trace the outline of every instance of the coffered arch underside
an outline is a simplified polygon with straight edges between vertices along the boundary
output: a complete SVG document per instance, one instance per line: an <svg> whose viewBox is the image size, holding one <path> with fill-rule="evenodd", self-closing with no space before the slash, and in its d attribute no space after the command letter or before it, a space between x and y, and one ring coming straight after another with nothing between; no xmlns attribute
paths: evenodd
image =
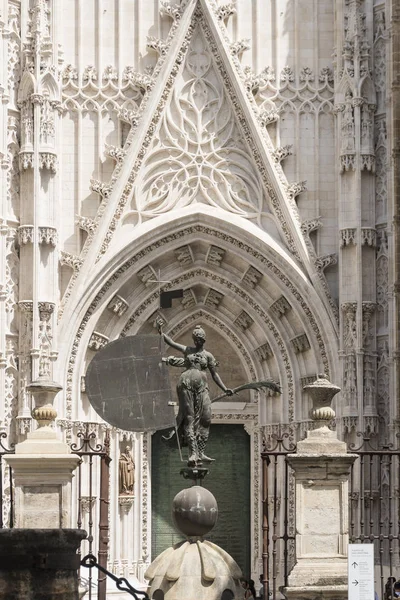
<svg viewBox="0 0 400 600"><path fill-rule="evenodd" d="M203 321L220 335L234 349L249 380L270 377L281 382L283 400L279 418L283 423L307 419L308 400L302 393L302 386L322 370L332 377L337 344L335 333L324 313L323 304L310 284L283 254L251 237L247 231L226 231L208 224L184 225L175 223L174 232L167 235L164 227L146 236L146 240L133 240L130 248L116 254L87 285L80 302L86 305L79 315L66 359L64 413L66 418L78 418L82 402L82 377L95 352L107 343L121 336L139 333L155 333L153 325L159 306L159 289L155 281L161 271L161 279L166 280L165 289L183 288L184 299L174 301L172 308L160 313L166 322L165 331L176 336L188 334L195 321ZM267 410L266 418L270 422L276 418Z"/></svg>

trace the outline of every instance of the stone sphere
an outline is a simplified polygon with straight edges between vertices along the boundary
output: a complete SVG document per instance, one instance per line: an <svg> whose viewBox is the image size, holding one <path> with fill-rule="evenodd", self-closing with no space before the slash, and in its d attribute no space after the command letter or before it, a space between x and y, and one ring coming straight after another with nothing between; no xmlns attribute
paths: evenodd
<svg viewBox="0 0 400 600"><path fill-rule="evenodd" d="M189 537L194 536L203 536L213 529L217 521L218 513L218 508L216 500L212 493L203 487L199 486L195 486L182 490L174 497L172 508L172 514L174 525L180 532Z"/></svg>

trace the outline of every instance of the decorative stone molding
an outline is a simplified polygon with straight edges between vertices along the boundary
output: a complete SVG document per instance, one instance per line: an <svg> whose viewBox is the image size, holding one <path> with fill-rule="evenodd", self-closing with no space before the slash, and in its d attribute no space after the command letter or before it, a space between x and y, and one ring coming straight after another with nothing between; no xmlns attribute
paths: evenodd
<svg viewBox="0 0 400 600"><path fill-rule="evenodd" d="M343 248L343 247L351 245L351 244L356 245L356 229L354 228L348 228L340 230L340 247Z"/></svg>
<svg viewBox="0 0 400 600"><path fill-rule="evenodd" d="M108 309L119 317L121 317L127 310L129 306L128 302L123 298L120 295L116 294L112 299L108 305L107 307Z"/></svg>
<svg viewBox="0 0 400 600"><path fill-rule="evenodd" d="M279 147L277 147L275 151L272 154L272 155L274 162L279 163L283 161L283 160L294 153L292 151L293 145L291 144L287 145L286 145Z"/></svg>
<svg viewBox="0 0 400 600"><path fill-rule="evenodd" d="M235 2L231 2L221 6L216 9L216 14L218 19L222 21L226 20L227 18L236 14L236 11Z"/></svg>
<svg viewBox="0 0 400 600"><path fill-rule="evenodd" d="M169 47L166 41L161 39L154 36L148 36L147 38L146 47L154 51L158 54L162 56L166 54L168 50Z"/></svg>
<svg viewBox="0 0 400 600"><path fill-rule="evenodd" d="M307 190L307 182L305 181L300 181L287 186L286 189L287 194L290 199L294 199L300 194Z"/></svg>
<svg viewBox="0 0 400 600"><path fill-rule="evenodd" d="M240 56L243 52L248 50L251 48L251 44L249 39L243 39L230 44L229 49L230 47L230 51L233 56Z"/></svg>
<svg viewBox="0 0 400 600"><path fill-rule="evenodd" d="M39 227L39 244L46 245L54 246L55 248L58 242L58 233L56 227Z"/></svg>
<svg viewBox="0 0 400 600"><path fill-rule="evenodd" d="M109 338L105 335L98 332L94 331L91 336L88 346L91 350L96 351L97 351L103 348L109 342Z"/></svg>
<svg viewBox="0 0 400 600"><path fill-rule="evenodd" d="M181 300L181 304L183 305L184 309L190 309L197 305L197 300L195 295L192 289L187 289L183 291L183 296Z"/></svg>
<svg viewBox="0 0 400 600"><path fill-rule="evenodd" d="M204 302L205 306L209 307L210 308L215 309L219 306L222 301L225 295L221 293L216 290L210 288L207 293Z"/></svg>
<svg viewBox="0 0 400 600"><path fill-rule="evenodd" d="M225 255L225 250L216 246L212 245L209 248L207 253L205 262L213 266L220 267Z"/></svg>
<svg viewBox="0 0 400 600"><path fill-rule="evenodd" d="M319 82L322 83L326 83L330 84L334 82L334 75L332 69L328 67L323 67L320 72L319 75Z"/></svg>
<svg viewBox="0 0 400 600"><path fill-rule="evenodd" d="M292 309L292 307L287 299L283 296L282 296L277 300L270 306L270 310L274 313L280 318L286 314L286 312Z"/></svg>
<svg viewBox="0 0 400 600"><path fill-rule="evenodd" d="M362 154L361 157L361 170L366 170L375 173L375 168L376 160L374 155L370 154Z"/></svg>
<svg viewBox="0 0 400 600"><path fill-rule="evenodd" d="M310 349L311 348L310 343L306 334L304 333L290 340L296 354L304 352Z"/></svg>
<svg viewBox="0 0 400 600"><path fill-rule="evenodd" d="M342 174L351 170L355 172L356 166L356 158L355 154L346 154L340 156L340 173Z"/></svg>
<svg viewBox="0 0 400 600"><path fill-rule="evenodd" d="M358 417L356 416L346 416L342 418L343 429L344 433L358 432Z"/></svg>
<svg viewBox="0 0 400 600"><path fill-rule="evenodd" d="M255 349L255 353L259 360L261 361L265 361L274 356L271 348L268 342L267 342Z"/></svg>
<svg viewBox="0 0 400 600"><path fill-rule="evenodd" d="M364 245L375 248L376 247L376 243L377 237L376 230L373 228L362 228L361 231L361 245Z"/></svg>
<svg viewBox="0 0 400 600"><path fill-rule="evenodd" d="M127 514L128 514L133 505L134 501L134 495L130 496L126 495L128 496L120 496L118 497L118 501L119 507L122 513Z"/></svg>
<svg viewBox="0 0 400 600"><path fill-rule="evenodd" d="M17 416L16 419L17 420L18 430L21 435L25 435L31 431L32 424L32 420L33 420L31 416Z"/></svg>
<svg viewBox="0 0 400 600"><path fill-rule="evenodd" d="M114 82L118 82L118 73L116 69L111 65L107 65L103 71L102 80L109 83Z"/></svg>
<svg viewBox="0 0 400 600"><path fill-rule="evenodd" d="M53 152L39 152L39 168L51 171L52 173L56 173L58 168L58 162L57 155Z"/></svg>
<svg viewBox="0 0 400 600"><path fill-rule="evenodd" d="M77 218L76 223L78 224L79 228L87 232L88 233L92 233L94 232L96 228L96 224L95 220L89 217L78 215Z"/></svg>
<svg viewBox="0 0 400 600"><path fill-rule="evenodd" d="M123 148L112 145L106 144L105 147L105 154L109 157L116 161L116 163L122 163L126 155L126 151Z"/></svg>
<svg viewBox="0 0 400 600"><path fill-rule="evenodd" d="M265 110L260 112L257 117L257 120L260 126L263 128L279 120L279 114L277 110L272 109L270 110Z"/></svg>
<svg viewBox="0 0 400 600"><path fill-rule="evenodd" d="M129 109L125 107L121 107L118 112L118 118L132 126L136 126L138 122L139 115L138 111L133 109Z"/></svg>
<svg viewBox="0 0 400 600"><path fill-rule="evenodd" d="M91 179L90 182L90 187L91 191L98 194L103 198L108 198L111 192L111 187L108 185L96 179Z"/></svg>
<svg viewBox="0 0 400 600"><path fill-rule="evenodd" d="M60 264L68 266L72 268L74 272L79 270L83 262L82 259L77 256L67 252L63 251L61 251L60 256Z"/></svg>
<svg viewBox="0 0 400 600"><path fill-rule="evenodd" d="M180 265L183 267L193 263L194 261L193 252L189 244L184 246L182 246L175 250L175 256Z"/></svg>
<svg viewBox="0 0 400 600"><path fill-rule="evenodd" d="M18 305L21 311L25 313L26 315L31 317L33 313L33 301L31 300L24 300L18 302Z"/></svg>
<svg viewBox="0 0 400 600"><path fill-rule="evenodd" d="M337 254L335 253L331 253L333 254L330 254L319 257L315 260L315 267L321 271L323 271L332 265L336 265L338 261L337 260Z"/></svg>
<svg viewBox="0 0 400 600"><path fill-rule="evenodd" d="M80 504L81 510L83 514L89 514L92 510L95 505L97 500L96 496L81 496L80 500Z"/></svg>
<svg viewBox="0 0 400 600"><path fill-rule="evenodd" d="M160 0L160 9L159 11L161 16L167 16L175 21L180 20L183 14L183 7L178 4L170 3L166 0Z"/></svg>
<svg viewBox="0 0 400 600"><path fill-rule="evenodd" d="M98 77L97 70L93 65L89 65L84 69L82 79L85 82L92 82L97 81Z"/></svg>
<svg viewBox="0 0 400 600"><path fill-rule="evenodd" d="M29 243L33 243L34 233L34 229L33 225L25 225L18 227L18 240L20 245L24 245Z"/></svg>
<svg viewBox="0 0 400 600"><path fill-rule="evenodd" d="M38 306L40 321L47 322L49 322L50 318L53 313L55 308L55 304L52 302L44 301L40 301L39 303L38 301Z"/></svg>
<svg viewBox="0 0 400 600"><path fill-rule="evenodd" d="M86 393L86 379L84 375L82 375L80 379L80 389L81 393Z"/></svg>
<svg viewBox="0 0 400 600"><path fill-rule="evenodd" d="M306 220L302 222L301 227L302 232L304 235L308 235L312 232L322 227L322 224L321 217L317 217L315 218Z"/></svg>
<svg viewBox="0 0 400 600"><path fill-rule="evenodd" d="M33 152L25 151L21 151L19 154L19 164L20 170L26 170L30 168L33 168L34 160L34 156Z"/></svg>
<svg viewBox="0 0 400 600"><path fill-rule="evenodd" d="M284 83L293 83L294 81L294 75L293 70L289 66L285 66L282 70L280 74L280 81Z"/></svg>
<svg viewBox="0 0 400 600"><path fill-rule="evenodd" d="M243 332L250 328L254 322L254 321L247 312L243 310L234 321L234 324L242 330Z"/></svg>
<svg viewBox="0 0 400 600"><path fill-rule="evenodd" d="M137 276L142 282L146 287L147 287L153 284L151 283L157 282L157 275L154 269L151 265L147 265L139 271L137 272Z"/></svg>
<svg viewBox="0 0 400 600"><path fill-rule="evenodd" d="M303 67L300 72L299 79L300 82L303 83L313 82L315 78L314 74L311 68L309 67Z"/></svg>
<svg viewBox="0 0 400 600"><path fill-rule="evenodd" d="M152 88L154 84L154 80L151 76L137 72L132 66L127 66L124 70L122 76L122 81L125 83L130 83L135 86L143 90L143 92L149 92Z"/></svg>
<svg viewBox="0 0 400 600"><path fill-rule="evenodd" d="M263 273L262 273L252 266L250 266L247 270L243 276L242 281L246 286L248 286L253 289L258 285L263 277Z"/></svg>

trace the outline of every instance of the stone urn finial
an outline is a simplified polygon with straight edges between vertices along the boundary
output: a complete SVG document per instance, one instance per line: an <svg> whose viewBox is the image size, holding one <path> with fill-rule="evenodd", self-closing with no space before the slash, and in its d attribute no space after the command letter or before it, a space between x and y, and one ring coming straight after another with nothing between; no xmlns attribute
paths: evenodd
<svg viewBox="0 0 400 600"><path fill-rule="evenodd" d="M333 419L335 418L335 412L331 407L331 402L334 396L339 392L341 388L331 383L328 379L325 374L319 374L316 380L311 384L304 386L303 390L308 392L312 398L313 406L310 412L311 419L318 422L323 426Z"/></svg>
<svg viewBox="0 0 400 600"><path fill-rule="evenodd" d="M34 399L35 406L32 411L32 417L37 421L39 429L45 427L50 427L57 416L57 411L53 406L54 398L62 388L62 386L55 382L49 381L38 380L32 383L26 388L31 392Z"/></svg>

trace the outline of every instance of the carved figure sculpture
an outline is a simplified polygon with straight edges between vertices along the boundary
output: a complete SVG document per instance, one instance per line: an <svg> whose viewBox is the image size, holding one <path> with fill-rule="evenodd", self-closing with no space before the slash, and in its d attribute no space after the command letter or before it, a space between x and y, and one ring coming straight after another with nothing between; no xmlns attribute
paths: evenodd
<svg viewBox="0 0 400 600"><path fill-rule="evenodd" d="M204 349L206 334L200 326L196 326L192 334L194 346L186 346L176 343L159 329L160 334L168 345L182 353L184 357L167 357L162 360L171 366L184 367L184 371L180 376L177 386L177 392L179 400L179 410L177 418L177 432L181 446L188 446L189 450L188 466L192 467L205 462L211 462L215 459L207 457L205 452L211 420L211 405L207 377L207 369L211 374L213 379L226 395L231 396L234 392L225 386L216 370L217 363L213 355ZM175 433L174 430L167 439L171 439Z"/></svg>
<svg viewBox="0 0 400 600"><path fill-rule="evenodd" d="M134 475L135 465L132 454L130 445L125 447L125 452L120 454L119 461L119 495L134 495Z"/></svg>

